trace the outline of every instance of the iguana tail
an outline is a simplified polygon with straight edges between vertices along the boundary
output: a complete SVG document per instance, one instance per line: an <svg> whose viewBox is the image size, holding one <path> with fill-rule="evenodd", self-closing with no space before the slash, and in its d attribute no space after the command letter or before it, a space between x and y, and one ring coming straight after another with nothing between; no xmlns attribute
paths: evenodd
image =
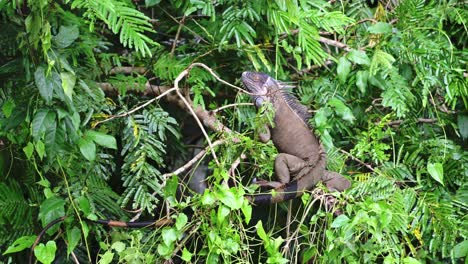
<svg viewBox="0 0 468 264"><path fill-rule="evenodd" d="M310 170L299 178L294 179L288 183L284 184L284 185L274 189L270 193L255 195L250 195L246 197L249 201L256 205L261 204L266 204L277 203L285 201L301 196L305 191L310 190L322 179L325 173L326 163L326 156L325 151L321 150L319 158L314 167L310 167Z"/></svg>

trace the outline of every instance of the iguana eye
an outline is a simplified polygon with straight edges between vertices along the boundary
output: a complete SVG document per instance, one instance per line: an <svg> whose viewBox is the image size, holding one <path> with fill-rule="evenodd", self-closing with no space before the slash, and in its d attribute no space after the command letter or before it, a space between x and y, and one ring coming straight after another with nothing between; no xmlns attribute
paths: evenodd
<svg viewBox="0 0 468 264"><path fill-rule="evenodd" d="M258 97L256 98L254 103L257 108L260 108L261 107L264 100L262 97Z"/></svg>

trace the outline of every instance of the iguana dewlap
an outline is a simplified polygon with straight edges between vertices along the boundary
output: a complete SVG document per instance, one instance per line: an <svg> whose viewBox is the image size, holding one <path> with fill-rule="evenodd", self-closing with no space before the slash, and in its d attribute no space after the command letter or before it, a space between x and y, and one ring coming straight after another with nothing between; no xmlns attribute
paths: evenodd
<svg viewBox="0 0 468 264"><path fill-rule="evenodd" d="M264 73L252 72L244 72L241 77L245 86L250 93L256 107L259 108L264 102L269 102L273 105L274 115L274 127L266 127L266 133L260 134L260 140L265 143L271 138L279 153L275 160L275 172L278 182L270 182L266 185L275 187L272 193L256 195L247 197L255 204L275 203L291 199L300 196L305 191L310 190L321 180L331 191L342 191L350 187L350 182L339 173L326 171L326 154L318 139L314 134L308 124L309 114L306 107L299 103L297 99L285 90L286 86L273 78Z"/></svg>

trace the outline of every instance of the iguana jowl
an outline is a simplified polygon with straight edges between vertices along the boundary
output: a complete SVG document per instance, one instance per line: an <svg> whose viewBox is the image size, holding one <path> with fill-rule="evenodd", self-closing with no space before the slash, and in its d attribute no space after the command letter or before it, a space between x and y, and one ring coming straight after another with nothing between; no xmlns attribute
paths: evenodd
<svg viewBox="0 0 468 264"><path fill-rule="evenodd" d="M320 180L332 191L342 191L350 187L350 182L339 173L326 171L326 154L321 144L308 125L309 114L306 107L298 102L296 98L285 90L285 85L264 73L252 72L243 72L242 81L250 93L256 107L258 108L265 102L269 102L273 105L274 115L274 128L268 128L266 133L260 135L260 140L265 143L271 138L279 153L275 160L275 172L278 182L270 182L265 185L274 187L274 195L270 193L251 196L247 197L255 204L275 203L291 199L300 196L305 190L311 190Z"/></svg>

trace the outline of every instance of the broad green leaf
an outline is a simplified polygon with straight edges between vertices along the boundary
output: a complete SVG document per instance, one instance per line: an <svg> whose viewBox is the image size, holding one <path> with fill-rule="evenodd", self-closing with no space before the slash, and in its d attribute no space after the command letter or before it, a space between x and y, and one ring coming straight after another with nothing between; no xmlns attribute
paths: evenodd
<svg viewBox="0 0 468 264"><path fill-rule="evenodd" d="M421 262L414 258L410 257L406 257L402 259L402 263L405 264L421 264Z"/></svg>
<svg viewBox="0 0 468 264"><path fill-rule="evenodd" d="M217 219L218 223L223 223L225 219L226 216L229 215L230 211L231 210L227 207L221 204L222 205L219 205L217 213Z"/></svg>
<svg viewBox="0 0 468 264"><path fill-rule="evenodd" d="M39 156L41 160L42 160L45 154L45 147L44 143L40 140L35 143L35 149Z"/></svg>
<svg viewBox="0 0 468 264"><path fill-rule="evenodd" d="M117 145L116 140L114 136L104 134L104 133L92 130L88 130L86 134L88 138L95 142L95 143L104 147L110 148L113 149L117 149Z"/></svg>
<svg viewBox="0 0 468 264"><path fill-rule="evenodd" d="M244 198L243 194L242 189L233 188L227 189L223 184L217 193L219 200L228 207L233 210L237 210L241 208L243 204Z"/></svg>
<svg viewBox="0 0 468 264"><path fill-rule="evenodd" d="M8 99L4 104L3 103L2 110L6 118L9 118L11 115L16 105L12 99Z"/></svg>
<svg viewBox="0 0 468 264"><path fill-rule="evenodd" d="M468 116L467 114L463 114L459 113L457 118L457 122L460 133L461 137L466 140L468 137Z"/></svg>
<svg viewBox="0 0 468 264"><path fill-rule="evenodd" d="M28 142L27 146L24 147L23 150L25 154L28 159L31 158L32 155L34 150L34 145L30 142Z"/></svg>
<svg viewBox="0 0 468 264"><path fill-rule="evenodd" d="M72 99L73 91L73 89L76 83L76 77L74 74L65 72L61 72L63 73L60 73L62 87L64 92L66 96L68 96L70 100Z"/></svg>
<svg viewBox="0 0 468 264"><path fill-rule="evenodd" d="M120 241L117 241L113 243L111 247L113 249L117 252L120 253L124 251L126 247L125 243L124 243Z"/></svg>
<svg viewBox="0 0 468 264"><path fill-rule="evenodd" d="M85 196L81 196L77 199L78 201L79 209L83 212L85 216L88 216L91 212L91 206L89 201Z"/></svg>
<svg viewBox="0 0 468 264"><path fill-rule="evenodd" d="M341 57L338 61L337 71L338 77L341 83L345 83L346 80L349 73L351 69L351 62L348 61L345 57Z"/></svg>
<svg viewBox="0 0 468 264"><path fill-rule="evenodd" d="M34 116L33 120L31 124L32 132L32 134L34 138L38 138L40 135L46 131L47 127L51 126L55 121L56 113L52 112L47 109L39 109Z"/></svg>
<svg viewBox="0 0 468 264"><path fill-rule="evenodd" d="M193 254L186 248L184 246L184 250L183 248L181 259L185 261L186 262L190 262L192 258Z"/></svg>
<svg viewBox="0 0 468 264"><path fill-rule="evenodd" d="M369 73L366 71L358 71L356 74L356 85L359 89L361 92L361 93L365 94L366 92L367 85L369 76Z"/></svg>
<svg viewBox="0 0 468 264"><path fill-rule="evenodd" d="M55 241L48 241L46 245L42 243L35 247L34 252L34 254L39 262L46 264L50 264L55 259L55 255L57 248Z"/></svg>
<svg viewBox="0 0 468 264"><path fill-rule="evenodd" d="M52 99L53 95L54 86L53 81L51 76L46 76L45 69L41 66L39 66L35 72L34 76L35 78L35 83L39 90L39 92L42 97L46 102L46 103L50 103Z"/></svg>
<svg viewBox="0 0 468 264"><path fill-rule="evenodd" d="M71 230L67 230L66 232L68 245L67 246L67 255L69 255L76 247L81 239L81 233L80 229L75 226Z"/></svg>
<svg viewBox="0 0 468 264"><path fill-rule="evenodd" d="M444 175L443 174L443 165L440 163L428 163L427 165L427 169L429 173L432 177L434 179L438 182L444 185L443 180Z"/></svg>
<svg viewBox="0 0 468 264"><path fill-rule="evenodd" d="M6 251L1 254L3 255L11 253L19 252L27 248L30 248L33 244L37 237L38 236L22 236L14 241L6 250Z"/></svg>
<svg viewBox="0 0 468 264"><path fill-rule="evenodd" d="M362 65L370 65L370 60L366 53L364 51L360 50L352 50L348 53L347 57L349 60L355 63Z"/></svg>
<svg viewBox="0 0 468 264"><path fill-rule="evenodd" d="M78 38L79 34L79 30L77 26L75 25L71 25L73 26L60 26L59 31L59 33L55 36L54 37L55 44L60 48L65 48L69 46Z"/></svg>
<svg viewBox="0 0 468 264"><path fill-rule="evenodd" d="M78 143L78 145L80 149L80 151L87 160L91 161L95 160L96 156L96 146L92 140L88 138L81 138Z"/></svg>
<svg viewBox="0 0 468 264"><path fill-rule="evenodd" d="M101 264L108 264L112 263L114 255L115 254L111 251L106 251L102 256L101 254L101 258L100 258L98 263Z"/></svg>
<svg viewBox="0 0 468 264"><path fill-rule="evenodd" d="M160 0L145 0L145 3L146 7L151 7L160 3L162 1Z"/></svg>
<svg viewBox="0 0 468 264"><path fill-rule="evenodd" d="M465 240L454 246L453 251L454 258L459 258L468 257L468 240Z"/></svg>
<svg viewBox="0 0 468 264"><path fill-rule="evenodd" d="M168 246L173 245L174 243L177 239L177 234L175 229L173 228L164 228L162 231L162 235L163 243Z"/></svg>
<svg viewBox="0 0 468 264"><path fill-rule="evenodd" d="M216 200L216 198L212 192L210 192L207 188L204 193L202 197L201 196L201 201L203 205L212 205Z"/></svg>
<svg viewBox="0 0 468 264"><path fill-rule="evenodd" d="M392 31L392 26L388 23L381 22L377 22L377 23L369 27L368 27L367 31L372 34L384 34L391 33Z"/></svg>
<svg viewBox="0 0 468 264"><path fill-rule="evenodd" d="M65 215L65 207L64 209L65 201L62 199L57 197L56 195L45 200L41 203L39 213L39 217L42 223L42 226L45 226L51 222ZM58 228L59 224L56 224L55 227L51 228L48 233L49 234L53 233Z"/></svg>
<svg viewBox="0 0 468 264"><path fill-rule="evenodd" d="M350 122L353 123L355 118L351 110L341 101L335 98L333 98L329 100L328 103L330 106L334 107L336 113L340 116L345 120Z"/></svg>
<svg viewBox="0 0 468 264"><path fill-rule="evenodd" d="M346 215L342 214L343 215L340 215L332 222L331 227L334 228L338 228L347 224L349 221L350 220Z"/></svg>
<svg viewBox="0 0 468 264"><path fill-rule="evenodd" d="M177 216L175 226L177 230L181 230L187 223L188 221L188 217L183 213L181 213Z"/></svg>
<svg viewBox="0 0 468 264"><path fill-rule="evenodd" d="M242 207L241 206L241 210L245 218L246 225L247 223L248 225L250 221L252 216L252 207L247 200L244 200L244 203Z"/></svg>
<svg viewBox="0 0 468 264"><path fill-rule="evenodd" d="M162 257L169 258L171 256L174 249L174 244L168 245L161 243L163 244L158 244L157 250L159 255L164 256Z"/></svg>
<svg viewBox="0 0 468 264"><path fill-rule="evenodd" d="M258 221L258 222L255 227L256 227L256 230L259 237L265 242L269 242L269 238L266 233L263 227L262 221Z"/></svg>
<svg viewBox="0 0 468 264"><path fill-rule="evenodd" d="M178 179L177 175L173 175L173 176L167 179L166 184L164 187L164 197L167 198L171 197L175 197L177 190L178 186Z"/></svg>

